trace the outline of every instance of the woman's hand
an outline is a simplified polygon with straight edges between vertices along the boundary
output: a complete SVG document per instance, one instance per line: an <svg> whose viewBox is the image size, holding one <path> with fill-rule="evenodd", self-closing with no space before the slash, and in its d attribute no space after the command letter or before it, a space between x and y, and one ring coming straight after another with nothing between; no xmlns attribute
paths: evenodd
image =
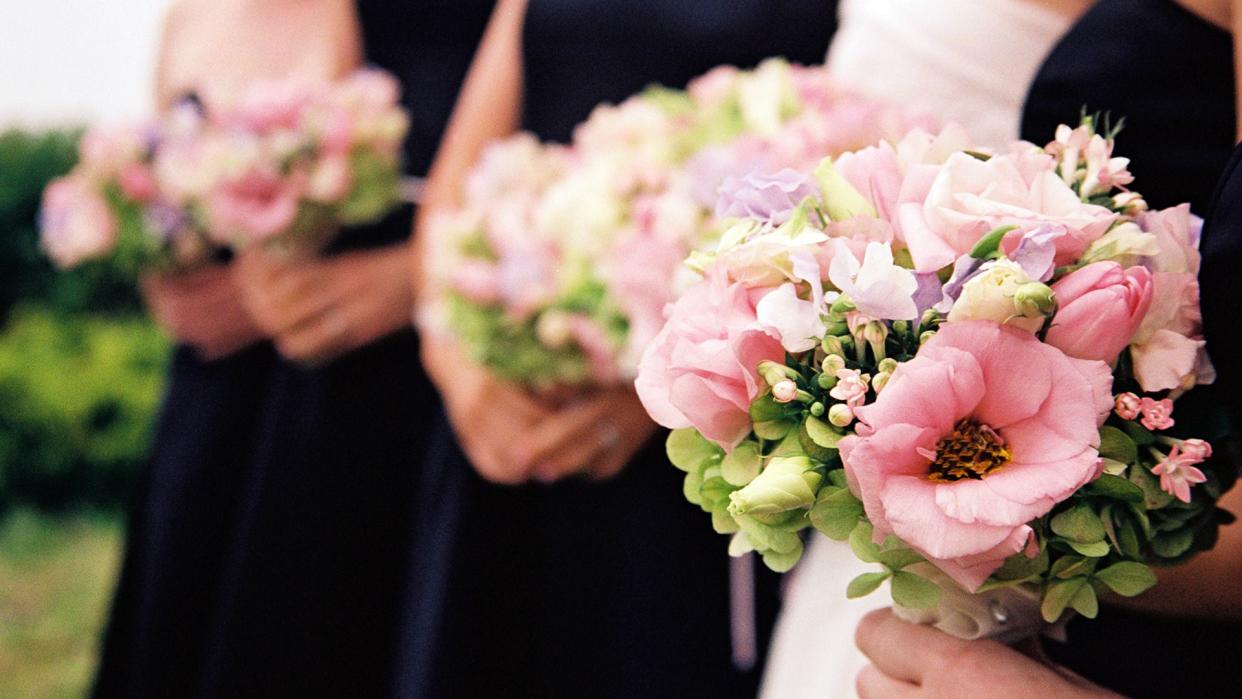
<svg viewBox="0 0 1242 699"><path fill-rule="evenodd" d="M995 697L1019 699L1050 697L1093 699L1120 696L1090 683L1063 669L1054 669L995 641L966 641L948 635L929 626L908 623L895 617L889 608L868 613L856 630L856 644L872 662L857 676L856 689L862 699L897 697L940 699L965 699Z"/></svg>
<svg viewBox="0 0 1242 699"><path fill-rule="evenodd" d="M141 286L146 304L157 322L178 341L195 347L204 359L211 360L227 356L263 339L263 335L243 306L233 266L210 265L197 270L174 275L150 274L143 277Z"/></svg>
<svg viewBox="0 0 1242 699"><path fill-rule="evenodd" d="M239 277L244 303L258 326L271 337L279 352L291 360L314 364L323 363L371 343L411 323L412 296L410 287L409 258L405 244L380 249L347 253L327 258L295 259L257 249L248 250L238 257Z"/></svg>
<svg viewBox="0 0 1242 699"><path fill-rule="evenodd" d="M611 477L621 470L636 450L646 442L655 429L630 388L618 388L584 398L551 404L495 377L491 372L469 360L457 343L428 335L423 335L423 365L440 390L449 418L468 457L480 475L491 481L506 484L518 484L533 480L549 483L571 475L581 474L600 479Z"/></svg>

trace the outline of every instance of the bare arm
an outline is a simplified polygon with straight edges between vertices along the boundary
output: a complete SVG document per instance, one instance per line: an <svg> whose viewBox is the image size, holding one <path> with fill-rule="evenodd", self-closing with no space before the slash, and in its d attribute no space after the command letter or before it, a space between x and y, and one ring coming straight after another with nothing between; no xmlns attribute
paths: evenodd
<svg viewBox="0 0 1242 699"><path fill-rule="evenodd" d="M1242 40L1238 40L1242 35L1242 0L1231 0L1230 7L1230 28L1234 36L1234 59L1235 93L1237 121L1237 140L1242 142Z"/></svg>
<svg viewBox="0 0 1242 699"><path fill-rule="evenodd" d="M430 172L415 228L426 231L425 222L438 209L454 205L459 201L461 185L467 173L487 143L517 131L520 116L523 79L521 32L527 0L501 0L496 6L470 69ZM422 236L416 235L412 249L415 260L412 266L414 289L422 291Z"/></svg>

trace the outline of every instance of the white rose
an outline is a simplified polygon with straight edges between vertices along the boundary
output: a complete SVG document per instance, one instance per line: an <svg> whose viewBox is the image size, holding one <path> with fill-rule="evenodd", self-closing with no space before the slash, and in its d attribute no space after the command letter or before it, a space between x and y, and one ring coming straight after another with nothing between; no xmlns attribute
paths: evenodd
<svg viewBox="0 0 1242 699"><path fill-rule="evenodd" d="M1019 316L1015 310L1014 295L1020 286L1032 281L1018 264L1010 260L998 260L988 264L981 273L969 280L964 286L960 295L948 315L948 321L986 320L1021 328L1033 333L1043 325L1044 317L1028 318Z"/></svg>

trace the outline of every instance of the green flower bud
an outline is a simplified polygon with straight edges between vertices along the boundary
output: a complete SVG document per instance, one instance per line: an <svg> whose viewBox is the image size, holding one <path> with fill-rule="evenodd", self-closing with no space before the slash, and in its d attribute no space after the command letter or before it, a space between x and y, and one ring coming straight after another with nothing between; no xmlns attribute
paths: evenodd
<svg viewBox="0 0 1242 699"><path fill-rule="evenodd" d="M766 360L759 363L757 369L759 374L769 386L775 386L780 382L794 379L798 376L796 372L783 364L770 360Z"/></svg>
<svg viewBox="0 0 1242 699"><path fill-rule="evenodd" d="M821 417L825 414L826 409L823 403L818 401L814 401L816 402L812 403L809 410L812 415L816 417Z"/></svg>
<svg viewBox="0 0 1242 699"><path fill-rule="evenodd" d="M920 336L919 341L920 347L936 335L934 331L929 330L923 332Z"/></svg>
<svg viewBox="0 0 1242 699"><path fill-rule="evenodd" d="M836 320L826 325L826 334L830 336L840 336L847 335L849 332L848 324L843 320Z"/></svg>
<svg viewBox="0 0 1242 699"><path fill-rule="evenodd" d="M828 411L828 419L831 424L837 427L847 427L853 422L854 418L853 410L847 405L843 403L836 403Z"/></svg>
<svg viewBox="0 0 1242 699"><path fill-rule="evenodd" d="M815 502L818 483L815 478L804 477L812 468L812 461L806 457L780 457L771 459L761 472L746 486L730 494L729 513L736 515L759 515L776 514L809 507ZM818 473L811 472L818 478Z"/></svg>
<svg viewBox="0 0 1242 699"><path fill-rule="evenodd" d="M899 335L904 335L909 331L910 327L909 321L903 320L896 320L892 322L892 328L893 332Z"/></svg>
<svg viewBox="0 0 1242 699"><path fill-rule="evenodd" d="M881 392L891 377L891 373L882 371L879 372L872 378L871 383L873 389L877 395Z"/></svg>
<svg viewBox="0 0 1242 699"><path fill-rule="evenodd" d="M938 322L941 317L940 313L933 309L928 309L923 314L920 320L920 327L926 327L932 325Z"/></svg>
<svg viewBox="0 0 1242 699"><path fill-rule="evenodd" d="M888 329L886 325L879 321L871 321L864 326L863 333L863 337L870 347L874 356L878 360L883 360L886 355L885 343L888 335Z"/></svg>
<svg viewBox="0 0 1242 699"><path fill-rule="evenodd" d="M822 371L835 376L836 372L846 367L846 362L843 356L836 354L830 354L824 358L821 364Z"/></svg>
<svg viewBox="0 0 1242 699"><path fill-rule="evenodd" d="M1029 282L1018 287L1014 294L1013 301L1015 311L1018 315L1028 318L1050 317L1055 313L1057 306L1055 293L1048 285L1038 282Z"/></svg>
<svg viewBox="0 0 1242 699"><path fill-rule="evenodd" d="M852 301L848 296L841 295L833 302L830 308L832 313L843 314L856 310L856 307Z"/></svg>
<svg viewBox="0 0 1242 699"><path fill-rule="evenodd" d="M818 374L817 381L820 388L827 391L835 387L838 381L834 374L826 373Z"/></svg>
<svg viewBox="0 0 1242 699"><path fill-rule="evenodd" d="M897 370L898 363L895 359L887 358L878 363L877 369L881 372L885 372L891 374Z"/></svg>
<svg viewBox="0 0 1242 699"><path fill-rule="evenodd" d="M841 339L831 334L824 337L821 342L821 346L825 354L830 355L843 355Z"/></svg>

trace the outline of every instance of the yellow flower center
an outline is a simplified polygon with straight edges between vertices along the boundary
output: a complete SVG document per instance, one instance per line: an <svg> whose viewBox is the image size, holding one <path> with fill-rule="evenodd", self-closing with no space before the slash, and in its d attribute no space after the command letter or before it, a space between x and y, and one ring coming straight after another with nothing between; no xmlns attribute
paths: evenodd
<svg viewBox="0 0 1242 699"><path fill-rule="evenodd" d="M967 478L979 480L1001 468L1011 460L1011 454L998 433L990 427L968 420L961 420L955 427L954 431L939 442L927 478L935 482L953 482Z"/></svg>

